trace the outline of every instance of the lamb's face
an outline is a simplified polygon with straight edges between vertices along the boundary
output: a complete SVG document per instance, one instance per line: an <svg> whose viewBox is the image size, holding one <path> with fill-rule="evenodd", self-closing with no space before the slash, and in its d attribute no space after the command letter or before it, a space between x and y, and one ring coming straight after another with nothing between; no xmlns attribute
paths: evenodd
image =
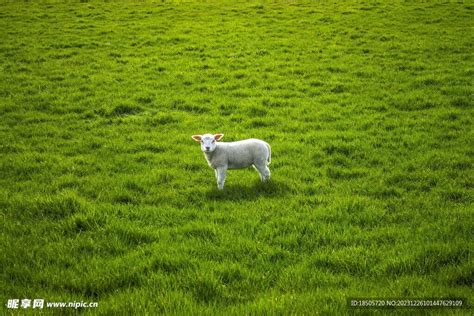
<svg viewBox="0 0 474 316"><path fill-rule="evenodd" d="M214 151L216 147L216 140L214 136L215 135L208 134L206 134L202 136L201 141L201 150L208 153Z"/></svg>
<svg viewBox="0 0 474 316"><path fill-rule="evenodd" d="M212 152L216 149L217 143L223 136L223 134L214 134L216 135L209 134L205 134L203 135L193 135L192 138L196 141L200 142L201 146L201 150L206 153L208 153Z"/></svg>

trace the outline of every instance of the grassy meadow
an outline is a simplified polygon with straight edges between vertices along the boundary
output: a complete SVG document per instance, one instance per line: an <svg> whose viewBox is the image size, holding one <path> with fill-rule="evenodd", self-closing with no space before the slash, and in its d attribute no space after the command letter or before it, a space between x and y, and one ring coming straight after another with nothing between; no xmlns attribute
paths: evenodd
<svg viewBox="0 0 474 316"><path fill-rule="evenodd" d="M82 314L122 314L341 314L353 311L346 302L351 298L464 298L469 305L474 300L473 217L473 9L473 1L162 1L0 1L0 300L0 313L26 312L6 308L7 299L42 298L46 301L98 301L97 309L78 309ZM224 192L217 191L213 170L209 168L199 147L189 136L209 132L224 132L224 142L257 137L272 144L271 182L262 185L254 169L229 170ZM472 314L472 309L417 309L421 312ZM74 308L43 309L43 313L74 314Z"/></svg>

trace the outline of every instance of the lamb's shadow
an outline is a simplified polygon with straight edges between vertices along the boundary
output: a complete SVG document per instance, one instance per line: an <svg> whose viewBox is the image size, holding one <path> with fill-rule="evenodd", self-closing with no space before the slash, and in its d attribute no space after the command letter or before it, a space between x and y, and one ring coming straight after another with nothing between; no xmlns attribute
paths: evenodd
<svg viewBox="0 0 474 316"><path fill-rule="evenodd" d="M236 201L241 200L253 200L257 199L261 197L272 198L285 196L289 193L290 189L286 183L278 181L272 179L268 182L263 183L259 181L254 182L247 185L238 185L226 184L223 190L219 190L216 188L209 190L206 194L208 199L213 200L232 200Z"/></svg>

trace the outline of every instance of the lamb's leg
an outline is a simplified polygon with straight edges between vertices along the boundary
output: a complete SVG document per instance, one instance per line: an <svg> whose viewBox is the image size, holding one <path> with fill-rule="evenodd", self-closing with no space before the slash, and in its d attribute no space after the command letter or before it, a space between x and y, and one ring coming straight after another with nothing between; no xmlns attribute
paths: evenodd
<svg viewBox="0 0 474 316"><path fill-rule="evenodd" d="M265 182L269 180L270 178L271 173L270 170L266 164L267 163L262 163L260 164L254 164L255 169L257 170L260 176L262 182Z"/></svg>
<svg viewBox="0 0 474 316"><path fill-rule="evenodd" d="M227 169L225 168L218 168L217 170L216 168L216 173L217 183L218 189L221 190L224 188L225 179L226 177L226 173Z"/></svg>

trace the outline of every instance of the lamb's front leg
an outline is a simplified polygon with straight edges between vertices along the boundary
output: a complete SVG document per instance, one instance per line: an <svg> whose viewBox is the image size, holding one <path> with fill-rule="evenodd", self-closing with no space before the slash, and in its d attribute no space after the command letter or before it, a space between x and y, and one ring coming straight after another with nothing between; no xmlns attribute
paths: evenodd
<svg viewBox="0 0 474 316"><path fill-rule="evenodd" d="M224 187L224 183L225 181L227 168L221 167L222 168L217 168L215 172L216 172L217 184L219 190L222 190Z"/></svg>

